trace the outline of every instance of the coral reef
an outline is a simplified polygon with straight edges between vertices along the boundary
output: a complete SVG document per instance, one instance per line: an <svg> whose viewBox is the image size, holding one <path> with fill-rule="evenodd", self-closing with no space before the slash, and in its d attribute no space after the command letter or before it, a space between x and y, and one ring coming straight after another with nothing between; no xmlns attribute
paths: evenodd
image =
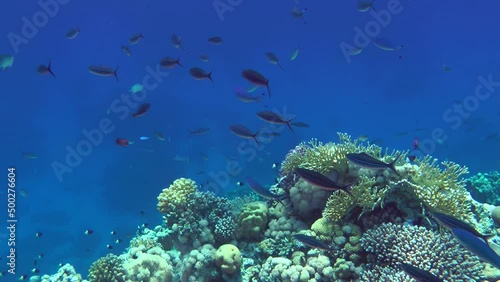
<svg viewBox="0 0 500 282"><path fill-rule="evenodd" d="M114 254L109 254L99 259L92 264L89 270L88 280L91 282L124 282L124 268L122 267L123 261Z"/></svg>
<svg viewBox="0 0 500 282"><path fill-rule="evenodd" d="M384 271L384 273L397 273L398 263L406 263L411 264L421 269L428 271L441 278L450 281L479 281L483 267L478 258L461 245L450 233L440 234L420 226L404 225L397 225L390 223L384 224L369 230L365 233L361 239L362 246L367 252L371 254L368 258L370 262L380 265L381 264L394 269ZM372 270L368 275L371 277L374 275Z"/></svg>
<svg viewBox="0 0 500 282"><path fill-rule="evenodd" d="M497 170L485 173L479 173L467 179L467 187L474 199L486 203L493 205L500 205L500 174Z"/></svg>
<svg viewBox="0 0 500 282"><path fill-rule="evenodd" d="M268 211L267 203L258 201L246 204L243 208L237 219L236 234L238 238L242 238L250 240L257 240L261 237L264 232L268 219L267 215Z"/></svg>
<svg viewBox="0 0 500 282"><path fill-rule="evenodd" d="M61 266L58 271L54 274L49 276L50 275L43 275L42 277L36 276L31 277L30 280L31 281L35 282L39 281L44 282L65 282L69 281L74 282L89 282L88 280L82 279L82 276L76 272L74 267L73 266L69 264L64 264L66 265Z"/></svg>
<svg viewBox="0 0 500 282"><path fill-rule="evenodd" d="M180 264L180 274L181 272L180 280L183 282L200 282L217 281L221 281L221 275L218 270L215 264L214 257L216 250L212 245L207 244L193 250L184 256Z"/></svg>
<svg viewBox="0 0 500 282"><path fill-rule="evenodd" d="M323 209L329 196L332 192L327 191L311 185L302 179L300 179L289 191L290 199L293 208L297 215L302 219L306 219L310 221L313 221L321 216L321 212Z"/></svg>
<svg viewBox="0 0 500 282"><path fill-rule="evenodd" d="M167 202L160 196L158 205L166 208L161 209L164 216L166 227L172 231L172 235L178 238L173 242L179 250L189 252L193 246L196 248L207 243L212 244L217 240L218 244L228 243L233 239L235 226L235 214L233 205L227 198L217 197L211 192L202 192L196 191L189 193L182 192L183 198L183 206L176 206L163 204ZM180 183L195 183L190 181L183 181ZM165 191L160 195L165 195Z"/></svg>
<svg viewBox="0 0 500 282"><path fill-rule="evenodd" d="M175 180L168 188L163 189L163 190L158 197L158 202L157 209L162 213L167 213L172 210L185 208L189 200L189 195L193 193L197 190L197 185L193 180L184 178L180 178Z"/></svg>
<svg viewBox="0 0 500 282"><path fill-rule="evenodd" d="M345 171L345 178L358 177L358 183L351 188L352 197L345 193L335 192L329 197L322 216L333 221L338 221L355 208L362 208L362 214L373 210L377 207L383 207L385 203L395 202L406 206L413 201L413 207L400 207L406 211L409 211L408 216L414 216L414 208L419 204L433 210L442 212L468 222L474 225L479 225L472 211L473 200L465 187L465 180L461 177L468 172L467 168L448 161L439 163L436 159L426 156L420 160L416 158L416 164L412 165L407 163L396 167L400 175L395 175L388 170L374 171L351 165ZM393 161L395 155L403 156L407 153L397 152L390 155L381 156L381 148L374 145L367 146L357 145L356 140L351 141L349 137L341 134L341 143L332 147L340 146L341 149L332 151L339 152L367 152L372 156L387 162ZM341 154L337 153L334 164L346 162L339 159ZM339 171L339 167L332 164L326 167Z"/></svg>
<svg viewBox="0 0 500 282"><path fill-rule="evenodd" d="M494 222L500 222L500 208L474 201L466 188L473 186L492 198L497 173L480 174L465 181L462 176L467 173L467 168L449 161L441 162L428 156L408 162L405 158L407 152L383 150L380 146L358 141L343 133L339 133L340 142L324 144L314 139L307 143L301 143L289 152L282 163L278 183L270 188L273 193L289 195L289 200L282 204L267 200L258 202L254 193L230 200L210 192L200 192L193 180L182 178L176 180L158 196L157 208L163 216L163 224L152 229L140 228L125 252L118 256L110 254L93 263L89 272L89 281L198 282L224 281L228 282L313 281L414 281L398 265L403 262L431 272L445 281L478 281L482 278L494 279L500 277L500 272L490 268L483 272L484 267L476 256L466 249L450 234L428 218L428 211L439 211L469 223L481 233L496 233ZM299 167L312 169L323 174L341 186L349 184L351 195L340 191L327 191L311 185L296 175L293 170ZM395 161L397 173L388 169L367 169L354 164L346 158L346 154L363 152L386 163ZM86 281L69 265L64 265L56 275L33 276L32 281ZM327 245L314 248L314 242L303 242L295 239L294 234L305 234ZM498 238L492 238L489 243L498 244Z"/></svg>
<svg viewBox="0 0 500 282"><path fill-rule="evenodd" d="M329 277L333 277L333 269L327 256L319 256L314 259L310 257L305 265L295 264L292 260L282 257L269 257L263 265L259 275L261 280L265 282L278 281L288 282L297 281L310 281L310 279L317 279L314 281L332 281ZM311 261L312 265L309 264Z"/></svg>
<svg viewBox="0 0 500 282"><path fill-rule="evenodd" d="M224 244L218 248L214 255L214 259L217 266L221 269L222 273L229 274L234 274L240 271L241 267L242 260L240 250L235 245L229 244Z"/></svg>
<svg viewBox="0 0 500 282"><path fill-rule="evenodd" d="M167 282L172 281L173 275L173 270L172 266L178 261L178 254L173 251L167 252L160 247L147 248L143 246L129 248L127 253L122 254L119 258L123 261L124 276L126 282L142 281L149 282Z"/></svg>

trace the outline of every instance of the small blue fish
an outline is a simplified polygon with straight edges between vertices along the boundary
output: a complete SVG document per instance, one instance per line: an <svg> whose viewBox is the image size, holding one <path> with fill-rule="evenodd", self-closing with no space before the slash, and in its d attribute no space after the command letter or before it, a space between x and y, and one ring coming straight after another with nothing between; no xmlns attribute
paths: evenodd
<svg viewBox="0 0 500 282"><path fill-rule="evenodd" d="M310 247L327 251L335 251L335 249L330 247L330 246L310 236L302 234L294 234L293 237L305 245Z"/></svg>
<svg viewBox="0 0 500 282"><path fill-rule="evenodd" d="M149 140L151 138L146 136L142 136L138 139L145 141L145 140Z"/></svg>
<svg viewBox="0 0 500 282"><path fill-rule="evenodd" d="M431 216L437 221L441 224L450 229L457 228L459 228L465 230L482 239L486 242L491 238L497 235L492 234L482 234L478 232L478 231L468 224L458 219L443 213L437 212L430 212Z"/></svg>
<svg viewBox="0 0 500 282"><path fill-rule="evenodd" d="M457 239L468 249L473 253L483 260L491 264L495 267L500 269L500 258L492 248L486 243L481 239L480 239L470 232L459 228L451 228L452 232Z"/></svg>
<svg viewBox="0 0 500 282"><path fill-rule="evenodd" d="M260 196L267 199L270 199L278 201L284 206L285 206L282 201L283 200L288 197L286 196L288 195L277 195L272 193L267 189L262 186L262 185L252 178L247 176L246 181L246 182L251 189Z"/></svg>
<svg viewBox="0 0 500 282"><path fill-rule="evenodd" d="M388 168L395 172L395 173L399 175L395 167L395 164L399 161L400 155L392 162L390 163L386 163L375 158L371 156L364 152L360 153L350 153L346 154L346 158L351 162L357 165L368 169L379 170L387 169Z"/></svg>
<svg viewBox="0 0 500 282"><path fill-rule="evenodd" d="M403 263L402 262L400 266L403 271L404 271L411 277L417 281L426 282L441 282L444 280L442 280L431 273L427 271L421 269L409 264Z"/></svg>

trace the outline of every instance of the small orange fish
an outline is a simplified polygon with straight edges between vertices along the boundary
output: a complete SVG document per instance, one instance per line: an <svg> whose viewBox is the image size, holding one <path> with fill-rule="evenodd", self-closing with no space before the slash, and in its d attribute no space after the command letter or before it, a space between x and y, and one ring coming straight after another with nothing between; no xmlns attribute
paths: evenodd
<svg viewBox="0 0 500 282"><path fill-rule="evenodd" d="M129 141L127 139L121 138L117 138L115 141L116 144L120 146L125 147L129 145Z"/></svg>

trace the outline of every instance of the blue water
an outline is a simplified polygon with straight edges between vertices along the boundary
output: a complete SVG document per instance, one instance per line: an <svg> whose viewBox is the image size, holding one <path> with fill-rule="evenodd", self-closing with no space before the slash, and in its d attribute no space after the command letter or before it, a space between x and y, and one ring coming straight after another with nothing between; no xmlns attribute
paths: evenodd
<svg viewBox="0 0 500 282"><path fill-rule="evenodd" d="M18 188L28 191L28 197L17 197L17 274L27 273L33 266L33 258L42 252L46 256L36 265L44 273L55 273L58 262L70 262L85 276L91 262L109 252L105 246L117 239L108 233L115 229L125 242L110 251L120 254L128 241L125 234L134 235L138 225L146 222L153 226L160 223L161 217L156 210L156 196L178 177L189 177L200 183L212 182L226 170L226 160L235 158L242 170L216 191L221 194L231 191L245 176L252 175L261 182L271 184L278 173L270 166L281 161L289 149L314 137L324 142L338 141L336 132L346 132L354 136L367 135L370 140L382 139L382 146L401 150L412 149L415 136L424 144L436 144L424 150L440 159L448 159L470 167L472 172L495 170L500 162L499 140L499 104L498 89L470 108L468 119L458 118L454 112L444 119L443 115L457 103L474 94L480 76L500 82L500 39L496 35L500 21L497 16L499 4L490 0L475 4L468 2L400 1L401 12L393 15L377 36L405 46L398 51L384 51L371 44L348 63L339 46L343 42L354 45L355 27L363 29L375 19L369 12L361 13L356 10L356 2L302 1L297 5L292 1L243 1L220 16L211 1L73 1L58 5L58 11L26 41L17 45L10 42L13 35L23 36L23 16L31 22L34 14L43 10L36 1L4 3L0 27L0 54L14 55L15 61L11 69L0 73L2 104L1 119L2 135L0 147L3 167L16 166ZM119 119L120 113L106 113L112 102L148 74L147 68L156 69L160 59L167 56L181 58L182 67L161 71L171 73L143 100L153 105L144 117ZM251 149L254 143L236 137L228 129L231 124L242 124L255 131L266 125L254 113L269 108L296 116L296 120L309 123L311 128L281 129L281 135L260 147L257 156L249 160L236 149L240 143ZM69 147L74 149L86 138L81 131L96 129L104 118L110 118L114 129L67 173L57 176L53 168L54 161L65 165ZM270 79L272 97L259 104L244 104L233 95L235 87L250 87L240 74L246 68L256 69ZM100 64L118 68L119 83L113 77L99 77L89 73L86 67ZM193 80L187 71L195 65L212 72L215 83ZM120 49L133 33L143 33L145 38L130 48L133 56L127 57ZM56 78L37 74L36 67L50 61ZM443 144L428 141L435 128L441 128L447 137ZM285 71L267 62L264 53L270 51L278 55ZM308 9L304 14L307 23L292 17L290 11L295 6ZM173 33L181 36L186 52L172 46L169 39ZM68 40L64 36L68 28L79 27L81 32L76 39ZM205 136L190 136L188 131L200 127L211 128ZM221 36L225 42L219 46L210 45L206 39L211 36ZM114 145L118 137L137 142L125 148ZM152 135L156 129L172 141L159 141ZM390 1L374 1L376 10L384 10ZM24 159L19 151L37 154L37 159ZM296 61L288 58L298 45L301 49ZM4 263L7 250L5 237L0 242ZM172 160L176 155L190 158L189 164ZM210 56L207 64L197 58L202 52ZM87 228L95 231L91 236L83 235ZM151 140L139 141L139 136L150 136ZM442 64L450 65L451 71L443 71ZM43 232L43 237L35 238L34 232ZM489 139L483 137L497 133L496 137ZM395 136L399 132L409 132L404 136ZM266 92L261 88L255 94Z"/></svg>

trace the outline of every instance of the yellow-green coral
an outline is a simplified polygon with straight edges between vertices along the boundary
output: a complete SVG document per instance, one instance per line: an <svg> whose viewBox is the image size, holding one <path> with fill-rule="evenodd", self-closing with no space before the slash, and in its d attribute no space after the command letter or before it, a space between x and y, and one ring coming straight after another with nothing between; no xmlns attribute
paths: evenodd
<svg viewBox="0 0 500 282"><path fill-rule="evenodd" d="M239 238L243 238L253 240L259 239L263 231L267 224L267 214L268 212L267 203L258 201L249 203L243 206L242 210L237 219L236 228L236 236Z"/></svg>
<svg viewBox="0 0 500 282"><path fill-rule="evenodd" d="M303 142L297 146L300 147L286 157L282 164L282 172L286 174L293 172L294 169L298 167L302 167L320 172L321 173L327 173L335 170L344 173L348 170L348 162L346 158L346 154L353 153L365 152L376 158L382 158L382 148L373 144L366 144L356 139L352 140L348 134L342 133L338 133L339 139L340 139L339 143L330 143L324 144L316 139L313 139L307 143ZM393 152L390 156L394 156L397 152ZM388 155L386 151L385 155Z"/></svg>
<svg viewBox="0 0 500 282"><path fill-rule="evenodd" d="M89 274L88 279L92 282L117 282L124 281L124 273L125 271L122 266L123 260L113 254L109 254L104 257L102 257L93 263L92 264L89 270Z"/></svg>
<svg viewBox="0 0 500 282"><path fill-rule="evenodd" d="M414 166L409 165L404 167L403 177L396 181L393 181L385 179L381 182L372 177L361 175L358 184L352 187L351 191L353 198L345 193L337 192L331 195L323 212L323 216L333 221L339 220L351 210L356 207L361 207L365 213L374 209L378 206L383 206L393 189L397 189L402 190L407 189L410 197L417 200L424 205L434 210L445 213L466 221L473 222L473 215L471 209L471 200L469 192L465 189L465 181L461 176L469 172L466 167L462 167L450 161L441 162L443 169L439 167L438 161L428 156L416 162L418 164Z"/></svg>
<svg viewBox="0 0 500 282"><path fill-rule="evenodd" d="M362 207L364 211L371 211L377 206L381 204L388 191L387 186L377 187L374 178L369 178L363 175L360 178L358 183L352 187L350 191L352 196L349 195L341 191L336 192L331 195L328 200L325 208L323 212L323 217L333 221L338 221L354 207Z"/></svg>
<svg viewBox="0 0 500 282"><path fill-rule="evenodd" d="M157 209L162 213L166 213L176 209L183 208L187 205L190 194L194 193L197 189L197 185L193 180L184 178L179 178L172 183L168 188L163 189L163 190L158 197L158 202Z"/></svg>

